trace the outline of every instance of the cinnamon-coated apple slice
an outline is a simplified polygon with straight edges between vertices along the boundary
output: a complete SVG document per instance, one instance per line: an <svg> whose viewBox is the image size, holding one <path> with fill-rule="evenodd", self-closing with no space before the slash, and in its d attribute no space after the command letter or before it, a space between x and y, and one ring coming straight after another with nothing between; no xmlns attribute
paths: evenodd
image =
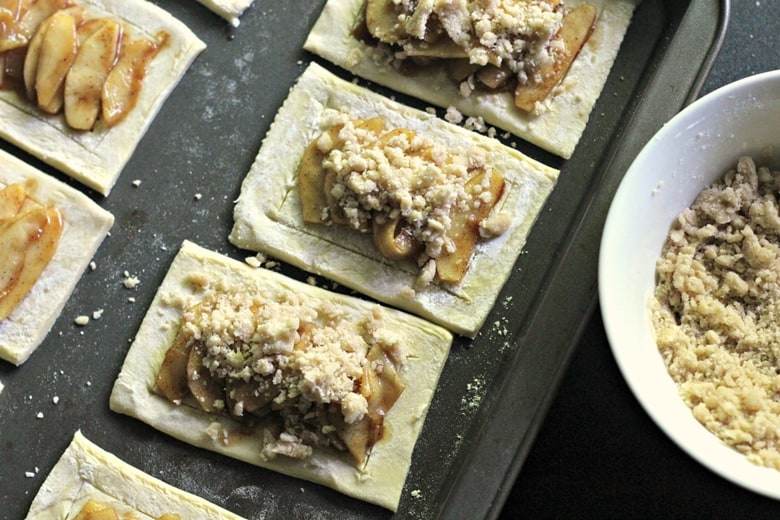
<svg viewBox="0 0 780 520"><path fill-rule="evenodd" d="M123 39L119 57L116 63L109 73L103 86L101 95L102 111L102 117L105 124L111 126L120 122L135 106L141 90L141 83L145 75L146 67L159 49L158 43L147 39L130 39L126 34Z"/></svg>
<svg viewBox="0 0 780 520"><path fill-rule="evenodd" d="M205 346L201 343L196 343L190 348L186 370L187 376L188 388L200 407L205 411L211 413L219 410L216 403L220 401L224 402L225 396L223 387L212 376L208 368L204 365L203 360L205 356Z"/></svg>
<svg viewBox="0 0 780 520"><path fill-rule="evenodd" d="M76 35L76 20L69 12L59 11L47 19L39 29L44 33L35 70L35 92L39 108L47 113L57 113L61 109L62 103L64 81L77 54Z"/></svg>
<svg viewBox="0 0 780 520"><path fill-rule="evenodd" d="M111 20L102 26L82 43L70 71L65 79L65 94L64 111L68 125L75 129L88 130L93 127L100 112L103 86L116 58L121 31L120 25Z"/></svg>
<svg viewBox="0 0 780 520"><path fill-rule="evenodd" d="M0 53L22 46L26 43L24 34L17 30L18 21L23 12L25 5L31 0L0 0Z"/></svg>
<svg viewBox="0 0 780 520"><path fill-rule="evenodd" d="M540 71L541 81L537 82L529 81L516 87L514 98L515 105L519 108L526 111L532 111L537 102L545 100L551 91L564 77L580 50L591 34L596 16L596 8L589 4L583 4L566 13L562 20L562 25L554 38L563 42L563 49L556 55L556 59L548 65L542 67Z"/></svg>
<svg viewBox="0 0 780 520"><path fill-rule="evenodd" d="M382 41L389 42L394 42L401 36L400 25L398 19L398 15L392 1L386 0L367 0L365 6L365 21L369 33Z"/></svg>
<svg viewBox="0 0 780 520"><path fill-rule="evenodd" d="M68 6L69 0L23 0L25 5L18 21L19 32L29 41L36 29L45 20L58 11Z"/></svg>
<svg viewBox="0 0 780 520"><path fill-rule="evenodd" d="M325 174L322 164L327 155L318 148L319 137L308 145L301 159L298 169L297 182L302 209L302 215L304 222L313 223L322 223L329 204L325 183ZM324 132L329 138L331 143L337 143L338 135L343 125L335 125Z"/></svg>
<svg viewBox="0 0 780 520"><path fill-rule="evenodd" d="M0 227L0 250L5 258L0 263L0 320L7 318L13 310L26 295L37 281L56 251L63 226L62 216L56 208L45 208L40 206L20 214Z"/></svg>
<svg viewBox="0 0 780 520"><path fill-rule="evenodd" d="M6 221L15 217L22 207L27 196L26 190L22 184L14 183L6 186L0 190L0 226L2 226Z"/></svg>
<svg viewBox="0 0 780 520"><path fill-rule="evenodd" d="M109 20L105 18L85 18L82 13L81 19L77 21L77 33L76 31L77 44L79 47L90 37L105 25Z"/></svg>
<svg viewBox="0 0 780 520"><path fill-rule="evenodd" d="M49 18L41 24L33 35L29 42L24 62L23 73L24 84L28 99L32 101L36 100L36 82L40 56L46 32L51 23Z"/></svg>
<svg viewBox="0 0 780 520"><path fill-rule="evenodd" d="M472 204L471 211L459 212L452 215L451 225L447 232L447 236L453 243L454 247L452 251L443 250L436 260L437 275L442 282L451 283L459 283L465 275L475 247L480 238L479 223L488 216L496 203L500 199L504 186L503 177L491 169L489 172L482 172L470 179L466 186L472 194L474 199L481 200L480 195L476 193L475 189L478 185L490 193L490 203Z"/></svg>
<svg viewBox="0 0 780 520"><path fill-rule="evenodd" d="M189 341L190 337L185 334L178 333L175 338L174 342L166 352L159 372L157 376L155 385L158 391L167 399L171 401L175 401L183 399L190 393L188 385L187 370L188 362L192 345Z"/></svg>

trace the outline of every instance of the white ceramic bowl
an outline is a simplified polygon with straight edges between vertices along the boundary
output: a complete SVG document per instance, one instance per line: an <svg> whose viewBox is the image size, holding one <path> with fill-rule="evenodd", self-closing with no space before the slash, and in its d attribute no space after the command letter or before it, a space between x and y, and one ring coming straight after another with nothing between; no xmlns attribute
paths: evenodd
<svg viewBox="0 0 780 520"><path fill-rule="evenodd" d="M654 136L637 157L619 186L609 211L602 238L599 265L599 296L604 323L614 356L630 388L650 416L667 435L699 462L727 479L754 491L780 500L780 471L757 466L721 442L694 419L689 409L678 396L676 386L667 372L655 343L648 303L653 291L655 264L671 224L679 213L691 204L697 194L735 165L740 155L767 156L774 167L780 167L780 70L753 76L728 85L701 98L680 112Z"/></svg>

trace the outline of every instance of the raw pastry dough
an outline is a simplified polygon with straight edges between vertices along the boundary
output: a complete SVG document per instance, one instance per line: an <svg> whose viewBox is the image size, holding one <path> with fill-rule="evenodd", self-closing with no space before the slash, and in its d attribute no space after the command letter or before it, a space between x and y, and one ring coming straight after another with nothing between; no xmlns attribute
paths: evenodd
<svg viewBox="0 0 780 520"><path fill-rule="evenodd" d="M147 313L115 383L110 400L111 409L137 418L166 433L191 444L290 475L329 486L345 494L395 510L410 466L412 453L453 338L446 330L420 319L392 309L384 309L386 324L399 334L409 350L408 360L400 372L407 387L385 417L385 425L392 433L374 445L367 466L362 469L356 468L349 454L317 448L310 457L301 461L282 457L264 461L260 454L263 446L261 423L254 435L246 435L246 426L225 415L213 415L187 405L176 405L154 392L155 380L165 353L175 337L183 306L189 306L206 296L209 290L199 291L188 282L191 276L210 281L209 287L222 283L256 287L258 291L292 290L301 295L329 300L341 311L360 319L370 313L376 305L353 297L333 293L262 268L254 268L184 241Z"/></svg>
<svg viewBox="0 0 780 520"><path fill-rule="evenodd" d="M128 515L139 520L152 520L166 513L179 514L182 520L242 520L240 517L201 498L170 485L147 474L121 460L88 440L81 432L77 430L71 442L45 480L32 503L26 520L59 520L75 516L90 498L112 508L124 519Z"/></svg>
<svg viewBox="0 0 780 520"><path fill-rule="evenodd" d="M458 333L473 337L483 324L518 257L531 227L557 180L558 171L532 160L495 140L447 123L430 114L397 103L337 77L313 62L305 71L279 111L244 182L234 212L235 223L229 239L236 245L249 250L262 251L301 268L323 275L379 300L415 313ZM386 118L388 128L403 127L431 137L455 150L479 146L488 152L488 162L506 181L505 193L495 210L508 212L513 220L508 230L500 236L478 244L465 277L456 287L446 287L432 284L417 291L412 290L419 271L416 266L389 263L378 253L369 235L354 233L343 228L303 223L295 178L299 160L306 146L321 132L330 112L336 109L363 119L379 116Z"/></svg>
<svg viewBox="0 0 780 520"><path fill-rule="evenodd" d="M248 7L252 4L254 0L197 0L203 5L215 13L229 22L233 27L238 27L240 22L239 18Z"/></svg>
<svg viewBox="0 0 780 520"><path fill-rule="evenodd" d="M564 158L570 157L587 123L591 111L604 85L632 16L637 0L568 0L565 5L573 7L586 2L595 6L599 12L593 33L581 51L561 84L556 89L539 114L528 114L515 107L512 92L482 94L463 97L459 92L458 85L449 79L444 71L435 69L421 70L414 75L402 75L386 60L379 60L374 49L351 36L365 0L328 0L320 16L304 44L304 48L362 77L444 108L454 106L464 115L483 118L486 123L501 128Z"/></svg>
<svg viewBox="0 0 780 520"><path fill-rule="evenodd" d="M0 358L18 365L24 362L42 341L59 315L70 294L113 224L114 217L82 193L47 175L5 152L0 149L0 185L19 183L29 186L32 198L43 205L53 205L61 210L64 221L64 227L55 254L31 290L8 317L0 323Z"/></svg>
<svg viewBox="0 0 780 520"><path fill-rule="evenodd" d="M150 2L143 0L79 0L78 4L92 11L121 19L135 30L152 37L162 31L171 37L149 64L137 104L122 122L109 129L102 128L100 123L90 132L75 131L67 127L63 115L48 116L13 90L0 90L0 136L104 195L108 195L125 165L165 100L195 58L206 46L188 28L165 11Z"/></svg>

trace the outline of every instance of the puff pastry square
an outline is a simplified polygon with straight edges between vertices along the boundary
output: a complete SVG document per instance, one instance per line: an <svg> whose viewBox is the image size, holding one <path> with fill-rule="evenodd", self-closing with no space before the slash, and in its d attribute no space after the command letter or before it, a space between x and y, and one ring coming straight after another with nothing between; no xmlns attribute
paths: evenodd
<svg viewBox="0 0 780 520"><path fill-rule="evenodd" d="M482 93L465 97L460 94L458 85L449 79L442 69L421 69L413 75L402 75L392 64L392 60L379 58L373 48L353 36L353 31L362 14L364 0L328 0L319 18L305 41L304 48L361 77L444 108L455 107L464 115L482 118L486 123L507 131L563 158L570 158L586 125L593 107L602 90L630 22L637 0L568 0L565 5L572 8L584 3L596 6L598 13L593 32L575 60L563 81L555 89L545 104L545 110L538 113L527 113L515 108L512 92Z"/></svg>
<svg viewBox="0 0 780 520"><path fill-rule="evenodd" d="M247 426L224 414L212 414L186 404L177 405L156 393L155 382L167 350L173 343L184 308L203 300L211 292L192 285L191 279L208 280L208 288L240 285L262 294L272 294L287 291L310 298L329 302L357 323L374 312L376 305L350 296L334 293L263 268L257 268L200 247L190 242L184 242L160 287L142 323L112 390L110 405L112 410L137 418L159 430L188 443L279 472L328 486L345 494L393 510L397 508L403 486L411 464L412 454L452 341L452 335L442 328L408 314L390 309L382 309L384 322L409 349L407 360L399 372L407 386L385 417L384 423L393 434L374 444L366 466L358 468L349 455L331 448L315 448L313 454L302 460L280 456L269 459L262 456L264 428L268 425L262 420L247 434Z"/></svg>
<svg viewBox="0 0 780 520"><path fill-rule="evenodd" d="M125 165L168 96L178 83L196 56L205 48L205 44L182 23L161 8L146 0L79 0L78 4L93 12L120 19L134 30L151 38L163 31L170 37L148 66L137 104L120 123L110 128L104 128L99 124L91 131L76 131L68 127L62 115L49 116L11 89L0 90L0 137L16 145L103 195L108 195Z"/></svg>
<svg viewBox="0 0 780 520"><path fill-rule="evenodd" d="M113 224L115 218L82 193L47 175L0 149L0 186L17 183L27 185L31 198L43 205L53 205L61 211L65 223L55 254L31 290L8 317L0 323L0 358L18 365L22 364L41 343L60 313L68 298Z"/></svg>
<svg viewBox="0 0 780 520"><path fill-rule="evenodd" d="M45 480L32 503L26 520L58 520L74 517L90 499L111 508L122 518L132 518L140 520L153 520L167 513L178 514L182 520L242 520L238 516L199 497L168 484L143 472L96 445L84 436L81 431L77 431L66 449Z"/></svg>
<svg viewBox="0 0 780 520"><path fill-rule="evenodd" d="M405 106L338 77L313 62L304 72L280 109L243 184L234 212L234 224L229 241L242 248L267 253L298 267L327 277L371 297L421 316L462 335L475 336L489 314L521 251L532 226L557 181L559 172L522 154L498 141L446 122L429 113ZM464 279L456 286L430 285L418 290L411 290L419 273L418 268L388 262L377 251L369 234L359 234L339 227L303 223L296 181L298 164L306 146L323 131L330 114L338 110L362 119L383 116L389 128L407 128L454 149L482 148L487 154L487 161L506 181L504 192L495 211L506 211L512 216L511 226L501 236L478 243Z"/></svg>

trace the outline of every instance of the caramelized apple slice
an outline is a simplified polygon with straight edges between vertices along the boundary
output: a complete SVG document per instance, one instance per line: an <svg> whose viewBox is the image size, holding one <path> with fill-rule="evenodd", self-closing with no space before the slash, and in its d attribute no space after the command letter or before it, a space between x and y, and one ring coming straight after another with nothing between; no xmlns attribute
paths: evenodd
<svg viewBox="0 0 780 520"><path fill-rule="evenodd" d="M367 354L367 358L372 369L364 373L370 373L370 377L364 382L368 383L365 387L361 386L361 393L366 397L370 414L384 416L393 406L405 389L405 385L388 355L379 345L374 345ZM379 370L373 367L382 367Z"/></svg>
<svg viewBox="0 0 780 520"><path fill-rule="evenodd" d="M53 114L59 112L62 106L64 81L77 54L76 37L76 20L71 14L65 11L60 11L51 16L39 30L44 32L43 40L40 48L40 52L35 70L35 89L37 97L38 105L43 111Z"/></svg>
<svg viewBox="0 0 780 520"><path fill-rule="evenodd" d="M245 382L242 380L230 379L226 386L226 394L229 405L229 412L236 415L253 414L264 415L264 411L267 413L274 398L279 395L279 388L269 380L257 381L252 380ZM237 413L236 405L240 403L241 409L241 413Z"/></svg>
<svg viewBox="0 0 780 520"><path fill-rule="evenodd" d="M403 137L407 143L411 143L413 141L415 134L412 130L404 128L395 128L379 136L374 146L382 151L386 146L390 146L393 141L399 137ZM382 118L374 118L379 119L383 121Z"/></svg>
<svg viewBox="0 0 780 520"><path fill-rule="evenodd" d="M562 41L564 47L556 56L555 60L540 71L541 81L537 82L529 81L516 87L514 97L515 105L519 108L526 111L532 111L536 103L545 99L556 85L562 80L582 47L590 36L596 16L596 8L589 4L584 4L573 9L564 15L561 27L554 38Z"/></svg>
<svg viewBox="0 0 780 520"><path fill-rule="evenodd" d="M118 520L118 517L116 513L113 509L102 504L90 498L83 506L77 515L72 520Z"/></svg>
<svg viewBox="0 0 780 520"><path fill-rule="evenodd" d="M468 53L465 48L459 45L447 36L444 36L434 42L417 41L413 41L404 45L404 50L407 56L418 57L427 57L439 59L457 59L468 58Z"/></svg>
<svg viewBox="0 0 780 520"><path fill-rule="evenodd" d="M155 383L157 390L167 399L171 401L181 400L189 395L188 376L187 370L189 357L192 344L188 335L184 334L180 331L176 336L173 343L166 352Z"/></svg>
<svg viewBox="0 0 780 520"><path fill-rule="evenodd" d="M327 155L320 150L318 143L321 136L308 145L301 159L298 170L297 181L299 196L301 200L303 220L309 223L322 223L328 206L328 199L325 189L325 173L321 164ZM344 125L336 125L325 131L325 133L334 145L338 139L338 133Z"/></svg>
<svg viewBox="0 0 780 520"><path fill-rule="evenodd" d="M188 357L187 370L187 378L189 390L195 398L201 408L205 411L211 413L219 410L217 402L221 401L224 402L224 394L223 387L214 380L208 368L203 365L203 360L204 356L203 351L204 347L200 344L195 344L190 350Z"/></svg>
<svg viewBox="0 0 780 520"><path fill-rule="evenodd" d="M14 218L17 215L25 201L27 195L24 186L15 182L6 186L0 190L0 225L5 224L7 220Z"/></svg>
<svg viewBox="0 0 780 520"><path fill-rule="evenodd" d="M46 19L38 28L35 32L28 45L27 52L25 58L23 72L24 83L28 99L32 101L36 99L36 81L40 55L46 32L51 23L50 19Z"/></svg>
<svg viewBox="0 0 780 520"><path fill-rule="evenodd" d="M398 14L392 0L366 0L365 9L365 18L366 26L370 34L381 41L388 43L393 43L397 41L402 33L398 18Z"/></svg>
<svg viewBox="0 0 780 520"><path fill-rule="evenodd" d="M22 31L19 30L18 23L28 0L0 0L0 53L23 46L27 43L27 39Z"/></svg>
<svg viewBox="0 0 780 520"><path fill-rule="evenodd" d="M452 214L452 222L447 234L454 244L454 250L449 252L442 250L441 254L436 259L437 274L440 280L447 283L460 283L467 270L474 248L480 237L479 232L479 223L487 217L503 192L504 182L502 177L498 173L492 171L476 174L467 184L467 189L473 193L476 186L482 186L486 175L490 175L484 191L490 192L490 203L482 203L478 205L472 205L471 211ZM478 194L475 199L479 200Z"/></svg>
<svg viewBox="0 0 780 520"><path fill-rule="evenodd" d="M384 257L393 261L399 261L411 258L418 250L420 244L413 238L411 229L402 225L400 218L388 219L381 224L375 219L372 224L373 234L373 239L375 246Z"/></svg>
<svg viewBox="0 0 780 520"><path fill-rule="evenodd" d="M0 27L0 41L3 35L4 36L11 26L11 22L17 22L22 14L23 8L25 5L25 0L4 0L0 0L0 23L3 23ZM29 5L30 0L26 0Z"/></svg>
<svg viewBox="0 0 780 520"><path fill-rule="evenodd" d="M384 432L384 418L405 389L405 385L398 374L393 363L381 347L375 345L368 351L367 358L369 363L364 367L360 385L360 392L366 399L368 403L368 412L361 420L351 424L337 424L339 435L350 453L359 465L366 464L372 448L382 437ZM382 368L376 370L377 365Z"/></svg>
<svg viewBox="0 0 780 520"><path fill-rule="evenodd" d="M104 83L115 61L122 27L114 21L108 21L82 43L65 81L64 104L65 117L68 125L75 129L88 130L93 127L100 112L101 98Z"/></svg>
<svg viewBox="0 0 780 520"><path fill-rule="evenodd" d="M370 417L367 414L363 419L354 423L350 424L343 422L343 418L336 424L338 435L351 455L359 466L363 466L367 462L370 450L372 434L372 425Z"/></svg>
<svg viewBox="0 0 780 520"><path fill-rule="evenodd" d="M3 260L0 264L0 320L5 319L32 288L55 253L63 225L62 217L57 209L38 207L20 214L0 227L0 250L4 256Z"/></svg>
<svg viewBox="0 0 780 520"><path fill-rule="evenodd" d="M135 106L141 91L141 83L145 75L147 66L160 47L155 42L145 39L136 39L131 41L125 35L121 48L118 60L108 75L101 91L102 117L105 124L111 126L120 122Z"/></svg>
<svg viewBox="0 0 780 520"><path fill-rule="evenodd" d="M43 21L48 18L56 12L67 7L70 0L35 0L26 2L29 4L20 17L18 24L19 30L25 37L28 41Z"/></svg>
<svg viewBox="0 0 780 520"><path fill-rule="evenodd" d="M23 70L23 80L28 99L36 101L36 88L37 74L42 46L47 31L52 21L51 16L38 24L31 37L24 55ZM70 7L59 12L60 15L68 14L73 16L77 29L80 20L83 15L83 9L75 7ZM49 104L49 112L58 112L61 107L62 88L61 84L57 90L59 99L54 105ZM69 67L77 51L77 48L73 48L68 60L63 63L63 72L62 81L67 71L65 66ZM77 47L77 41L75 41L73 46Z"/></svg>
<svg viewBox="0 0 780 520"><path fill-rule="evenodd" d="M384 130L385 121L384 118L380 116L376 116L367 120L356 120L355 125L356 129L360 129L369 131L373 133L378 137Z"/></svg>
<svg viewBox="0 0 780 520"><path fill-rule="evenodd" d="M77 22L77 44L79 47L90 37L109 22L109 19L103 18L88 18Z"/></svg>

